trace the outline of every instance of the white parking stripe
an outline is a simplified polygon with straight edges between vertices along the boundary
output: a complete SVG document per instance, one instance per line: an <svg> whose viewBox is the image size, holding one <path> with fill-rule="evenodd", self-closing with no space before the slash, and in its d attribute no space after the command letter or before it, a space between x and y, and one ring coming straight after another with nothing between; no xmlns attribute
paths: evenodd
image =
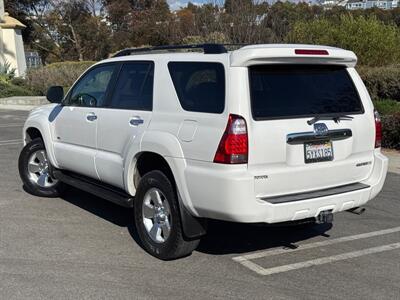
<svg viewBox="0 0 400 300"><path fill-rule="evenodd" d="M261 252L254 253L246 255L235 257L232 259L238 262L249 260L256 259L264 257L288 253L325 246L351 241L373 237L398 232L400 232L400 227L391 228L372 232L371 232L349 236L318 242L308 244L300 245L300 247L293 249L278 249Z"/></svg>
<svg viewBox="0 0 400 300"><path fill-rule="evenodd" d="M321 265L338 261L346 260L363 256L371 254L383 252L398 249L400 248L400 242L391 244L355 251L327 257L300 262L276 267L265 269L253 263L250 264L258 266L257 268L251 267L252 270L261 275L269 275L291 271L309 267L314 266ZM246 266L249 261L242 262L242 264Z"/></svg>
<svg viewBox="0 0 400 300"><path fill-rule="evenodd" d="M22 139L15 139L11 140L3 140L1 141L0 139L0 144L3 143L8 143L12 142L10 143L17 142L22 142Z"/></svg>
<svg viewBox="0 0 400 300"><path fill-rule="evenodd" d="M22 141L18 142L6 143L0 143L0 148L1 146L12 145L17 145L22 144Z"/></svg>
<svg viewBox="0 0 400 300"><path fill-rule="evenodd" d="M0 128L16 127L23 127L24 124L18 123L13 123L11 124L0 124Z"/></svg>
<svg viewBox="0 0 400 300"><path fill-rule="evenodd" d="M0 141L0 146L12 145L16 145L24 143L22 141L22 139L15 139L13 140L8 140Z"/></svg>

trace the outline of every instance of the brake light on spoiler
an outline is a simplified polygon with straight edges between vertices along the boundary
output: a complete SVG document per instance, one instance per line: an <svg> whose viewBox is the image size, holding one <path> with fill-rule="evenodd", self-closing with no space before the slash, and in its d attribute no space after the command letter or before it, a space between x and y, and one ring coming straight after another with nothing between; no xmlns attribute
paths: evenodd
<svg viewBox="0 0 400 300"><path fill-rule="evenodd" d="M313 49L295 49L295 54L298 55L329 55L329 52L327 50Z"/></svg>

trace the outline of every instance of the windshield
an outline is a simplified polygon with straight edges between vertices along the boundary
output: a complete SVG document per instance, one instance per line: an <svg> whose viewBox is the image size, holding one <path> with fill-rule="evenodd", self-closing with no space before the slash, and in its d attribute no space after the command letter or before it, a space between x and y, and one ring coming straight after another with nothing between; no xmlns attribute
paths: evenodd
<svg viewBox="0 0 400 300"><path fill-rule="evenodd" d="M297 65L257 65L249 68L250 75L251 101L253 117L256 120L301 117L310 117L318 115L351 114L359 114L363 113L362 105L357 91L345 67L335 66Z"/></svg>

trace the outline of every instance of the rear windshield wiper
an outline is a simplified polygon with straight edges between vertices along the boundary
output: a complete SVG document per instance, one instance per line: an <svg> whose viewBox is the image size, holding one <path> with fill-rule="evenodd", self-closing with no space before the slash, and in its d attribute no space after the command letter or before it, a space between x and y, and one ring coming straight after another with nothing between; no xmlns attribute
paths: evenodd
<svg viewBox="0 0 400 300"><path fill-rule="evenodd" d="M330 116L316 116L313 118L307 121L307 125L311 125L321 120L332 120L336 123L338 123L342 120L350 120L354 119L354 117L347 115L334 115Z"/></svg>

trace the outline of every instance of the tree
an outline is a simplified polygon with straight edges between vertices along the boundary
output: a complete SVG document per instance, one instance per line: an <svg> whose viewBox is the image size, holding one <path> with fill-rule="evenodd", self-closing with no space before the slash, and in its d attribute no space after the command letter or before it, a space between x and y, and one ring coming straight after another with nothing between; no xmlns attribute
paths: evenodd
<svg viewBox="0 0 400 300"><path fill-rule="evenodd" d="M31 48L39 51L44 62L49 62L63 60L97 60L106 57L109 51L108 43L109 29L105 23L103 13L104 7L101 0L74 0L70 1L64 0L9 0L7 3L7 9L18 12L24 17L23 21L29 26L27 32L24 32L25 41Z"/></svg>

